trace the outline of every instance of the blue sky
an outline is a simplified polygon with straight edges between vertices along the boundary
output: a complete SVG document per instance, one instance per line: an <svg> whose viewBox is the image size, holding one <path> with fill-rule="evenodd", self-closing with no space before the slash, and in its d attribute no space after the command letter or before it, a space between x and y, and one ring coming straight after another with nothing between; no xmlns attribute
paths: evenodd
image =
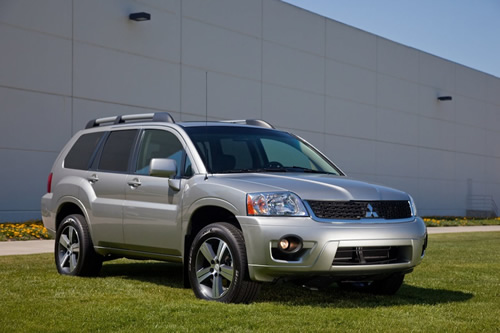
<svg viewBox="0 0 500 333"><path fill-rule="evenodd" d="M372 33L435 55L493 75L500 78L500 0L282 0L294 5Z"/></svg>

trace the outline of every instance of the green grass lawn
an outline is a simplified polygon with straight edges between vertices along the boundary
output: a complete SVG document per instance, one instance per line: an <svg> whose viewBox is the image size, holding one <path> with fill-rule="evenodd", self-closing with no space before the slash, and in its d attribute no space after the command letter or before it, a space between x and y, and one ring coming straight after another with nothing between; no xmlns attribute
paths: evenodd
<svg viewBox="0 0 500 333"><path fill-rule="evenodd" d="M264 285L259 298L251 305L231 305L202 301L195 298L191 290L182 288L181 266L163 263L119 260L105 263L100 278L80 278L57 275L51 254L0 257L0 332L52 332L87 331L91 332L214 331L314 332L319 331L405 332L498 332L500 328L500 232L430 235L430 245L424 262L411 274L406 277L405 283L396 296L377 296L341 291L334 285L322 291L310 291L288 283Z"/></svg>

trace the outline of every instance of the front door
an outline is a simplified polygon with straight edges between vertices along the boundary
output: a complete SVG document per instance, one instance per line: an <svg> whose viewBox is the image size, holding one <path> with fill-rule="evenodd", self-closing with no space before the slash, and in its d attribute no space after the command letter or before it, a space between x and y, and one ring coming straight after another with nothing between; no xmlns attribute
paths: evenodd
<svg viewBox="0 0 500 333"><path fill-rule="evenodd" d="M138 251L170 256L181 256L182 237L181 224L181 195L184 180L181 180L181 190L177 191L169 187L167 178L149 176L149 166L152 158L165 158L174 159L177 163L177 173L176 178L182 177L182 171L186 158L186 152L178 137L173 133L166 130L146 129L142 134L134 173L127 175L125 192L124 217L124 240L128 249Z"/></svg>

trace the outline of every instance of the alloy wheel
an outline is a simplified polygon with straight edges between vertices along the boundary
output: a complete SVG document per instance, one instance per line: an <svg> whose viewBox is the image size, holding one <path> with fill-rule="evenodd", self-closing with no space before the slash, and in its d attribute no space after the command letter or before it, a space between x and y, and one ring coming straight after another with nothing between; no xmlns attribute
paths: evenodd
<svg viewBox="0 0 500 333"><path fill-rule="evenodd" d="M232 283L234 275L233 258L232 254L228 245L224 240L216 237L212 237L204 241L198 250L196 257L196 265L195 265L197 281L203 294L208 298L214 299L218 299L225 295L229 289Z"/></svg>
<svg viewBox="0 0 500 333"><path fill-rule="evenodd" d="M60 235L58 242L58 261L61 270L68 274L74 271L78 264L80 253L80 239L77 229L71 225L67 225L63 230Z"/></svg>

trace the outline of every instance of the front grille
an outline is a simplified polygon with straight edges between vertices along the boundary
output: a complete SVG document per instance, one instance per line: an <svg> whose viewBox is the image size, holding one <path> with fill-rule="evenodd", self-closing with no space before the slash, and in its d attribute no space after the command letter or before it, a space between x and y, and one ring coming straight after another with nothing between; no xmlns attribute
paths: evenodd
<svg viewBox="0 0 500 333"><path fill-rule="evenodd" d="M307 201L315 216L319 218L326 219L358 220L364 218L402 219L411 217L411 211L409 201Z"/></svg>
<svg viewBox="0 0 500 333"><path fill-rule="evenodd" d="M383 246L379 247L342 247L338 248L334 259L332 265L368 265L387 264L404 263L410 261L411 257L411 247L407 246Z"/></svg>

